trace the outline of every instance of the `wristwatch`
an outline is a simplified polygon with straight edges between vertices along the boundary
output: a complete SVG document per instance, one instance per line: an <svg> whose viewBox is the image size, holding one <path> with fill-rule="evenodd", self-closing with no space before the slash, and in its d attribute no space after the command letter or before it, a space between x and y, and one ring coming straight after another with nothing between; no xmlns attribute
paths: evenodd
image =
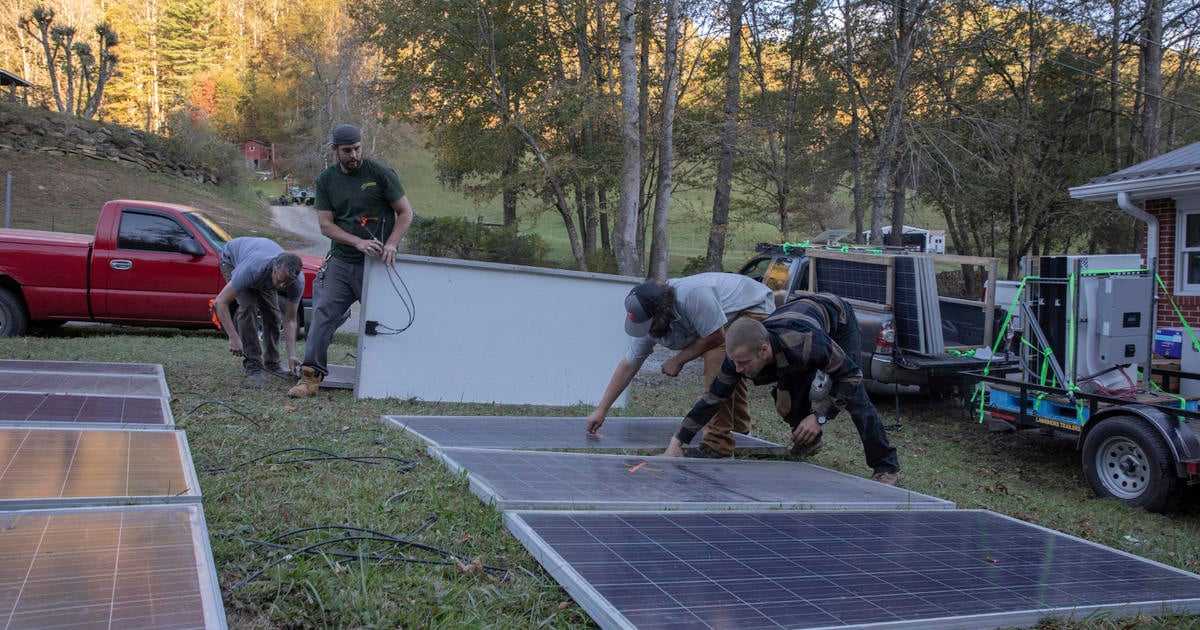
<svg viewBox="0 0 1200 630"><path fill-rule="evenodd" d="M816 418L818 425L819 425L823 426L827 421L827 417L824 415L817 415Z"/></svg>

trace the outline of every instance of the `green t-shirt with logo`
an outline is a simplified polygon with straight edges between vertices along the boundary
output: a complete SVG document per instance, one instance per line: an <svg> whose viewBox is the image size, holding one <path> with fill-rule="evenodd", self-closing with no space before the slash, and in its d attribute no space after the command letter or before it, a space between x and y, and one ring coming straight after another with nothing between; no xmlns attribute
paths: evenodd
<svg viewBox="0 0 1200 630"><path fill-rule="evenodd" d="M392 203L405 195L404 189L394 170L376 161L364 158L360 169L354 174L343 173L337 163L328 167L317 176L315 184L316 189L314 207L317 211L332 211L335 224L347 232L366 239L373 238L385 243L395 225L395 214L391 207ZM364 255L352 246L331 242L330 254L347 262L362 264Z"/></svg>

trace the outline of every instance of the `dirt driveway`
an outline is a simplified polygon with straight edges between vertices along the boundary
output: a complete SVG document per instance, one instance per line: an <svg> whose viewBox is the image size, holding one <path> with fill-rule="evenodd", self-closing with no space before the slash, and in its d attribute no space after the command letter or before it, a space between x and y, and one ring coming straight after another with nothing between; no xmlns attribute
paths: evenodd
<svg viewBox="0 0 1200 630"><path fill-rule="evenodd" d="M309 254L322 257L328 252L330 240L321 234L317 220L316 213L311 206L271 206L272 218L272 224L278 228L293 233L307 242L307 246L293 249L299 253Z"/></svg>

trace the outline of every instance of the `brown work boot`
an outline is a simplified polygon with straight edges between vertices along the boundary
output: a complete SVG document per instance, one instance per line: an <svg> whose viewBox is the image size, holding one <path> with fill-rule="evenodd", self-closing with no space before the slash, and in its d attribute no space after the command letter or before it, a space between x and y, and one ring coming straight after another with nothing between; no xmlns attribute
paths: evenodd
<svg viewBox="0 0 1200 630"><path fill-rule="evenodd" d="M877 472L872 477L873 480L887 485L899 487L901 478L899 471L894 472Z"/></svg>
<svg viewBox="0 0 1200 630"><path fill-rule="evenodd" d="M288 396L295 398L304 398L314 396L318 391L320 383L324 377L313 368L308 366L301 367L301 376L299 382L288 390Z"/></svg>
<svg viewBox="0 0 1200 630"><path fill-rule="evenodd" d="M731 455L720 452L714 449L706 443L701 442L697 448L688 452L689 457L698 458L721 459L732 457Z"/></svg>

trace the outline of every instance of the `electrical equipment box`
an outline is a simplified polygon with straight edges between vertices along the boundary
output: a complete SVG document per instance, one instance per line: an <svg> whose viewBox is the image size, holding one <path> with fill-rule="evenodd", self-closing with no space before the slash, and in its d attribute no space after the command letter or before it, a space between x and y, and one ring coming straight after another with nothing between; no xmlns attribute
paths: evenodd
<svg viewBox="0 0 1200 630"><path fill-rule="evenodd" d="M1143 276L1112 276L1100 279L1095 315L1097 319L1090 328L1095 333L1099 360L1106 365L1137 363L1143 365L1149 365L1150 318L1147 306L1151 303L1153 286L1151 278Z"/></svg>

